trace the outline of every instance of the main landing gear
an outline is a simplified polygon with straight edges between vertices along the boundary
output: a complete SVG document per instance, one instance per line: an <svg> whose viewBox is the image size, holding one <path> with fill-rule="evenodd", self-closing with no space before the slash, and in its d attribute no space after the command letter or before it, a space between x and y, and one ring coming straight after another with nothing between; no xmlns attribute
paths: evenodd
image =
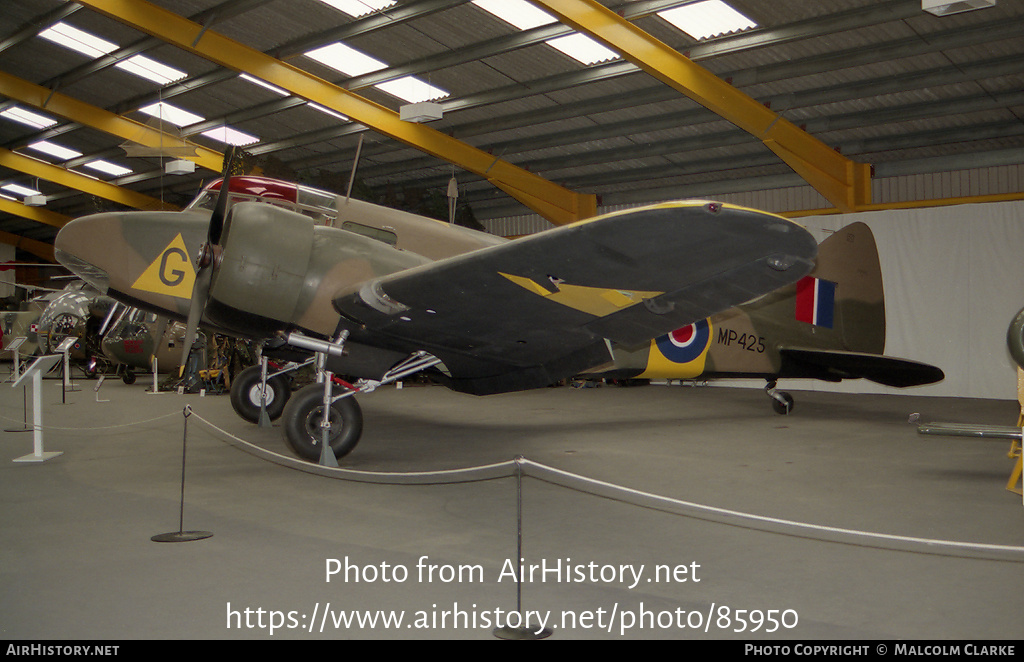
<svg viewBox="0 0 1024 662"><path fill-rule="evenodd" d="M792 412L794 405L794 399L789 393L777 390L777 380L768 380L765 389L766 394L771 398L771 404L774 411L780 415L788 415Z"/></svg>
<svg viewBox="0 0 1024 662"><path fill-rule="evenodd" d="M390 369L378 380L362 379L353 384L336 377L325 368L327 354L340 356L345 338L344 334L334 342L321 341L293 333L287 336L288 344L315 351L315 358L265 375L262 366L253 366L243 371L232 384L231 401L236 413L246 420L257 424L263 411L272 420L281 418L286 443L301 458L329 466L337 466L336 459L350 453L356 446L361 436L363 425L361 410L353 395L373 392L378 387L404 378L441 363L439 359L425 352L416 352ZM287 373L314 362L317 367L317 383L305 386L292 394Z"/></svg>

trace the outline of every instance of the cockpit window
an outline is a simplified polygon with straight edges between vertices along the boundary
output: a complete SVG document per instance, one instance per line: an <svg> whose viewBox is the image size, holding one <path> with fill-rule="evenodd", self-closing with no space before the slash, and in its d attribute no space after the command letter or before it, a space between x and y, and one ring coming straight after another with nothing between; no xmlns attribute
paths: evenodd
<svg viewBox="0 0 1024 662"><path fill-rule="evenodd" d="M204 191L194 200L188 205L187 209L203 209L211 211L215 208L217 192L211 191Z"/></svg>

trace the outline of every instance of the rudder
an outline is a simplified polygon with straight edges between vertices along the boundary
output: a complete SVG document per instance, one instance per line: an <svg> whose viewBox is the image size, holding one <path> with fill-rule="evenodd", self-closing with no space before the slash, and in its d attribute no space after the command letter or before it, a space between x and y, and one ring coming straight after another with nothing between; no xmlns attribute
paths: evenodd
<svg viewBox="0 0 1024 662"><path fill-rule="evenodd" d="M817 265L807 278L815 278L834 285L833 325L841 337L843 348L848 351L883 354L885 343L885 312L883 283L876 243L869 227L860 221L839 230L819 245Z"/></svg>

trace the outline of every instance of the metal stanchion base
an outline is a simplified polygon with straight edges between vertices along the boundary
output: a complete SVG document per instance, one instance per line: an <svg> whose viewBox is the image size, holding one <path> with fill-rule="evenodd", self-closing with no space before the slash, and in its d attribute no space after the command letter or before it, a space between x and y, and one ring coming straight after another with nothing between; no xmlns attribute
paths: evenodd
<svg viewBox="0 0 1024 662"><path fill-rule="evenodd" d="M63 452L44 452L39 455L30 454L15 459L12 461L22 463L43 462L63 454Z"/></svg>
<svg viewBox="0 0 1024 662"><path fill-rule="evenodd" d="M151 537L151 541L158 542L186 542L200 540L212 537L213 533L204 531L181 531L175 532L160 534Z"/></svg>
<svg viewBox="0 0 1024 662"><path fill-rule="evenodd" d="M536 627L532 627L528 625L527 626L515 628L507 626L499 628L495 628L492 632L495 637L508 640L539 640L549 637L552 633L551 629L545 628L538 632Z"/></svg>

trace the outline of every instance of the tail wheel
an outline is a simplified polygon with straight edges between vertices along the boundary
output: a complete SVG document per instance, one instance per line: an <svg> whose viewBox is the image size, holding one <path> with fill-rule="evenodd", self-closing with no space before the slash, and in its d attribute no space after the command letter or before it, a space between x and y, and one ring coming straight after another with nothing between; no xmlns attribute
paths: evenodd
<svg viewBox="0 0 1024 662"><path fill-rule="evenodd" d="M284 408L283 417L283 426L286 442L295 453L304 459L315 462L320 459L323 434L321 426L323 418L323 384L311 384L294 393ZM330 407L330 427L328 442L336 458L340 458L352 451L359 441L362 430L362 417L360 407L352 396L334 401Z"/></svg>
<svg viewBox="0 0 1024 662"><path fill-rule="evenodd" d="M777 392L772 395L772 407L774 412L780 415L788 415L792 412L794 405L794 399L788 392Z"/></svg>
<svg viewBox="0 0 1024 662"><path fill-rule="evenodd" d="M245 369L238 374L232 383L230 395L230 400L233 408L240 417L252 423L258 423L261 406L261 388L262 368L258 364ZM273 375L268 378L266 386L265 405L268 416L272 420L279 419L291 395L291 388L290 381L286 375Z"/></svg>

